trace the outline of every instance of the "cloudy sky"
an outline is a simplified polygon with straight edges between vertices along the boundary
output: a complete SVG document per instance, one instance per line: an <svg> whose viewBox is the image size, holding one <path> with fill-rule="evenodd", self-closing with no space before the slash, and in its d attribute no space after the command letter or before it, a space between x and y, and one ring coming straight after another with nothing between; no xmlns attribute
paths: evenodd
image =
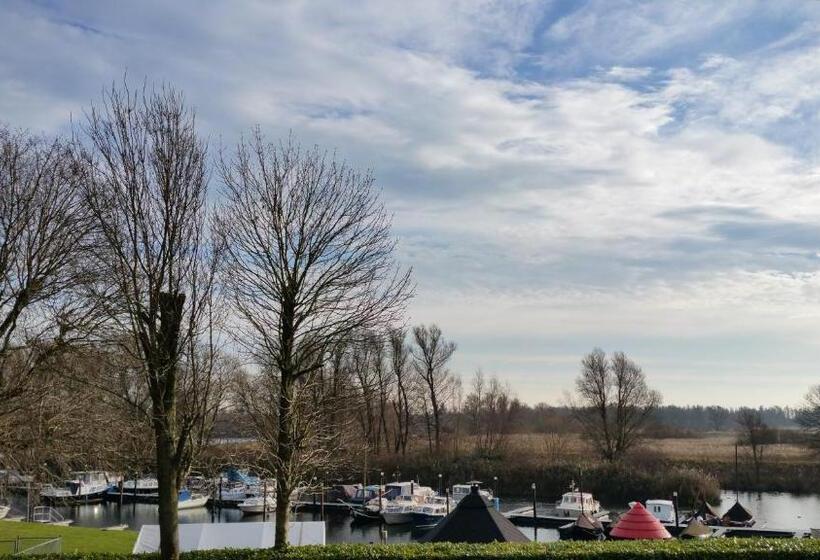
<svg viewBox="0 0 820 560"><path fill-rule="evenodd" d="M355 166L373 169L394 217L402 261L414 268L418 288L409 321L436 323L460 345L453 368L468 377L478 367L509 380L523 400L558 402L573 383L581 356L594 347L627 352L642 365L667 402L685 404L796 404L820 371L820 2L750 2L493 1L364 3L324 2L23 2L0 0L0 121L36 131L65 132L106 84L123 77L168 81L185 90L213 144L230 143L256 123L273 139L293 131L302 141L333 149Z"/></svg>

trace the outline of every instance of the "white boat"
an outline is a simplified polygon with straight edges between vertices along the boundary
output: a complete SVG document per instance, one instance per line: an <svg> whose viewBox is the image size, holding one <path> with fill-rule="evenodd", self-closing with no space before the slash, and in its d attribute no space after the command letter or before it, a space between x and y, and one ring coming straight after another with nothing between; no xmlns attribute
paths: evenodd
<svg viewBox="0 0 820 560"><path fill-rule="evenodd" d="M451 511L455 508L453 501L445 497L435 496L426 499L424 503L415 507L413 513L413 520L416 525L424 526L435 525Z"/></svg>
<svg viewBox="0 0 820 560"><path fill-rule="evenodd" d="M656 518L663 523L671 524L675 524L675 513L674 504L671 500L657 499L650 499L645 502L645 508ZM629 507L632 508L636 502L629 502Z"/></svg>
<svg viewBox="0 0 820 560"><path fill-rule="evenodd" d="M10 506L6 505L0 505L0 519L2 519L6 517L10 511Z"/></svg>
<svg viewBox="0 0 820 560"><path fill-rule="evenodd" d="M472 486L479 483L454 484L452 487L452 494L451 494L453 502L457 504L465 497L471 493ZM480 495L488 500L492 501L493 497L492 493L488 490L484 489L479 489L479 495Z"/></svg>
<svg viewBox="0 0 820 560"><path fill-rule="evenodd" d="M158 492L159 485L157 479L152 477L147 477L145 478L141 478L134 480L127 480L123 482L123 489L124 493L133 494L152 494Z"/></svg>
<svg viewBox="0 0 820 560"><path fill-rule="evenodd" d="M573 490L562 495L562 499L556 503L556 510L558 515L562 517L567 517L576 518L583 513L587 513L593 515L600 511L600 505L598 501L594 500L592 494Z"/></svg>
<svg viewBox="0 0 820 560"><path fill-rule="evenodd" d="M101 471L77 471L71 473L72 478L64 483L63 487L48 485L41 490L41 496L45 501L53 503L93 503L102 501L109 487L109 481L106 473Z"/></svg>
<svg viewBox="0 0 820 560"><path fill-rule="evenodd" d="M415 508L423 502L422 498L409 495L401 495L387 502L382 511L382 518L387 525L396 525L412 523L414 519L413 515Z"/></svg>
<svg viewBox="0 0 820 560"><path fill-rule="evenodd" d="M204 495L191 493L187 490L183 490L179 492L178 506L178 510L183 510L203 507L207 504L209 497Z"/></svg>
<svg viewBox="0 0 820 560"><path fill-rule="evenodd" d="M275 511L276 507L275 497L269 495L264 497L258 496L250 497L239 503L237 507L241 510L243 514L260 514L266 511L270 512Z"/></svg>

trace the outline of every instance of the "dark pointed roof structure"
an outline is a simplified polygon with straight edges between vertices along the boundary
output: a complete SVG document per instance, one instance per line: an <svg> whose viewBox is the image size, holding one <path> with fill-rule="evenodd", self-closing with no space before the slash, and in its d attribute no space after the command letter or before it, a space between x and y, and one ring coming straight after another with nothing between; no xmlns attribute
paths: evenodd
<svg viewBox="0 0 820 560"><path fill-rule="evenodd" d="M638 540L649 539L668 539L672 538L670 534L660 521L649 512L645 508L640 502L636 502L634 506L619 519L610 532L610 537L620 539Z"/></svg>
<svg viewBox="0 0 820 560"><path fill-rule="evenodd" d="M697 510L696 515L702 517L711 516L716 518L720 518L720 516L715 508L710 504L704 500L700 508Z"/></svg>
<svg viewBox="0 0 820 560"><path fill-rule="evenodd" d="M473 485L470 494L464 497L453 510L428 533L420 541L425 542L460 542L477 543L500 542L529 542L528 538L509 520L493 508L488 500L479 494L478 485Z"/></svg>
<svg viewBox="0 0 820 560"><path fill-rule="evenodd" d="M742 523L746 523L754 519L754 515L737 501L732 507L723 514L722 518L733 522Z"/></svg>

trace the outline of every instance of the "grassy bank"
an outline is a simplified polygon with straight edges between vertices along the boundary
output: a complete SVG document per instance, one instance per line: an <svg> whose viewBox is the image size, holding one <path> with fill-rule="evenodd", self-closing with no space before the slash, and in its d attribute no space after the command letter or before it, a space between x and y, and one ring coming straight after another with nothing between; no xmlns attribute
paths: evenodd
<svg viewBox="0 0 820 560"><path fill-rule="evenodd" d="M323 547L294 547L281 554L270 549L260 550L224 550L186 553L181 556L186 560L439 560L452 560L468 558L472 560L626 560L653 559L698 560L815 560L820 559L820 541L811 539L717 539L697 542L666 541L604 542L565 542L545 544L500 544L478 545L458 544L348 545L331 545ZM124 560L132 558L156 558L156 555L137 556L109 554L53 555L60 560Z"/></svg>
<svg viewBox="0 0 820 560"><path fill-rule="evenodd" d="M62 537L62 553L130 553L138 534L133 531L104 531L100 529L76 527L66 527L33 523L5 521L0 521L0 541L12 541L18 538L25 539L45 539L57 537ZM10 548L3 546L2 551L6 552ZM29 540L29 545L34 542Z"/></svg>

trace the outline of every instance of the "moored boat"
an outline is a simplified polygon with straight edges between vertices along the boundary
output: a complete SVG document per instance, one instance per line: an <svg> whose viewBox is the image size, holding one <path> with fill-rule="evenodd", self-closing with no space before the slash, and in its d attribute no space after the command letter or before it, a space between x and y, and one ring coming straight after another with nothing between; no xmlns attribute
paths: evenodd
<svg viewBox="0 0 820 560"><path fill-rule="evenodd" d="M101 502L109 489L109 481L106 473L101 471L76 471L71 473L71 479L65 481L63 487L50 485L45 486L41 491L42 499L50 503L63 503L76 504Z"/></svg>
<svg viewBox="0 0 820 560"><path fill-rule="evenodd" d="M183 510L203 507L207 504L209 497L204 495L192 493L186 489L179 492L178 505L178 510Z"/></svg>
<svg viewBox="0 0 820 560"><path fill-rule="evenodd" d="M594 499L591 493L572 490L563 494L561 500L556 503L556 511L559 516L576 518L580 515L586 513L594 515L600 511L600 505L598 501Z"/></svg>
<svg viewBox="0 0 820 560"><path fill-rule="evenodd" d="M413 512L413 521L416 526L428 526L435 525L445 517L448 513L454 509L455 504L446 497L436 496L425 499L425 503L416 506Z"/></svg>
<svg viewBox="0 0 820 560"><path fill-rule="evenodd" d="M241 502L237 506L244 515L265 513L265 511L270 512L275 511L276 507L275 497L268 495L266 496L256 496L248 498Z"/></svg>
<svg viewBox="0 0 820 560"><path fill-rule="evenodd" d="M391 525L396 525L412 523L414 519L413 514L416 507L420 505L421 501L418 497L408 495L398 496L385 504L381 514L385 523Z"/></svg>

